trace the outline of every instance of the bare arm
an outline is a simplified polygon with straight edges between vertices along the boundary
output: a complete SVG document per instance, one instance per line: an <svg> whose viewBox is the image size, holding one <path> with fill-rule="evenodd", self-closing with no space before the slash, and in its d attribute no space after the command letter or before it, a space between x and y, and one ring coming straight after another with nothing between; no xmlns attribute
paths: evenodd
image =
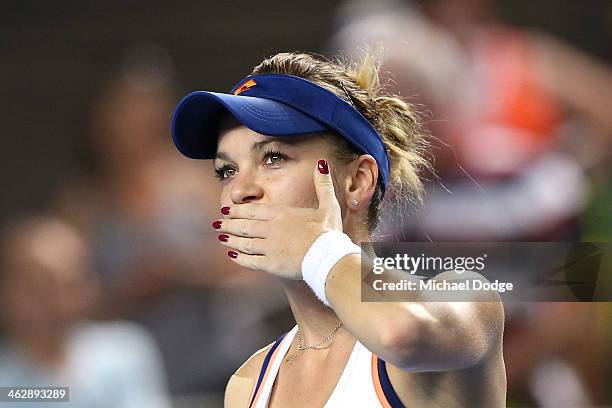
<svg viewBox="0 0 612 408"><path fill-rule="evenodd" d="M414 301L401 301L361 302L361 256L350 254L337 263L330 273L326 286L326 294L335 311L350 332L371 351L396 367L408 371L442 371L458 369L471 366L480 361L492 347L500 341L504 323L503 307L496 292L477 292L473 296L484 296L473 302L447 302L435 301L435 293L414 291ZM456 273L444 273L439 275L434 279L456 279ZM405 272L399 272L405 278L411 279ZM412 279L416 281L421 279L413 275ZM376 292L370 286L368 291ZM370 262L367 258L363 262Z"/></svg>
<svg viewBox="0 0 612 408"><path fill-rule="evenodd" d="M230 378L225 390L224 403L224 408L241 408L248 407L251 399L260 369L266 354L274 343L271 343L253 354Z"/></svg>
<svg viewBox="0 0 612 408"><path fill-rule="evenodd" d="M224 401L224 408L243 408L248 406L251 393L255 383L252 378L244 377L233 374L231 377L226 387Z"/></svg>

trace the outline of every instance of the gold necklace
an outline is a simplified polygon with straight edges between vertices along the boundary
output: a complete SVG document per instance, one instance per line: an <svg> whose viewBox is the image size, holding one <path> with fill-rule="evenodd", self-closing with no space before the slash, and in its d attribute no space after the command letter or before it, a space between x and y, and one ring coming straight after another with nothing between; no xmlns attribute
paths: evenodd
<svg viewBox="0 0 612 408"><path fill-rule="evenodd" d="M320 342L316 344L312 345L302 346L302 342L299 327L296 334L298 341L298 350L292 357L287 360L289 364L293 364L295 359L299 353L304 351L308 349L323 349L328 348L331 344L324 347L320 347L331 340L338 330L339 328L343 326L343 323L339 322L326 338Z"/></svg>

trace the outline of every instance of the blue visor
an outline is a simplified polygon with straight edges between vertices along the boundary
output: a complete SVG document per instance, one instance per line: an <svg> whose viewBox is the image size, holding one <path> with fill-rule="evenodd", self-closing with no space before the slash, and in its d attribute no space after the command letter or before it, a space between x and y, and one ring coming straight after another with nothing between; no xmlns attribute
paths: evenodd
<svg viewBox="0 0 612 408"><path fill-rule="evenodd" d="M219 125L224 113L228 112L245 126L258 133L269 136L287 136L334 131L347 140L361 153L372 155L378 163L379 175L383 183L383 193L386 188L390 171L390 167L386 148L380 136L367 119L350 104L330 91L302 78L288 75L262 74L246 77L235 86L229 94L203 91L192 92L180 101L174 114L172 129L174 143L182 154L190 158L199 159L213 159L216 153Z"/></svg>

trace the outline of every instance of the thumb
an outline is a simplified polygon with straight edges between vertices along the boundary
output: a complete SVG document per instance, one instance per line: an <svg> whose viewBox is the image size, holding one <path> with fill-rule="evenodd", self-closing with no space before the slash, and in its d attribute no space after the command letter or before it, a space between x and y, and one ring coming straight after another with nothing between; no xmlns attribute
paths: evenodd
<svg viewBox="0 0 612 408"><path fill-rule="evenodd" d="M319 209L339 209L339 204L335 194L333 181L327 160L318 160L314 176L314 181L316 193L319 203Z"/></svg>

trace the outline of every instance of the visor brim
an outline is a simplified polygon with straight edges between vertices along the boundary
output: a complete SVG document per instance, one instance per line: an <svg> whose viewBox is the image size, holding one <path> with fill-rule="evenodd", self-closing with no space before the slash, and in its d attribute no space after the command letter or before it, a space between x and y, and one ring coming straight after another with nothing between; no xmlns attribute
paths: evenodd
<svg viewBox="0 0 612 408"><path fill-rule="evenodd" d="M330 130L328 126L292 107L283 103L269 99L251 96L245 96L203 91L197 91L186 96L179 104L174 114L172 129L173 140L180 152L186 156L195 159L210 159L215 157L217 146L217 141L221 120L225 113L229 113L245 126L258 133L269 136L287 136L323 132Z"/></svg>

